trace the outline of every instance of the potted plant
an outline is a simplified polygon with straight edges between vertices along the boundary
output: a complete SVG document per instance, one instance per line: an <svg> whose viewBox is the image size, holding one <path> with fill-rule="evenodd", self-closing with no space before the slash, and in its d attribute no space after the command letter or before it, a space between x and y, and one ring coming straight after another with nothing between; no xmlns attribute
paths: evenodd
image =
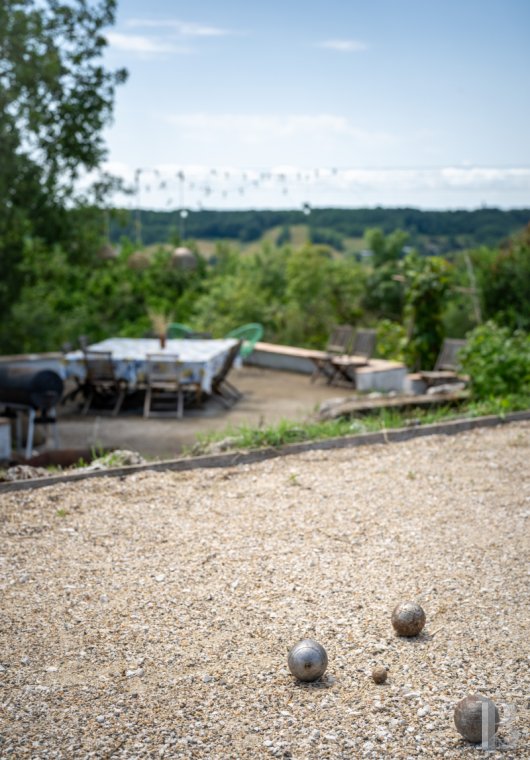
<svg viewBox="0 0 530 760"><path fill-rule="evenodd" d="M166 339L167 329L169 325L173 320L173 316L165 312L153 309L149 309L148 312L153 330L160 340L160 346L163 350L166 344Z"/></svg>

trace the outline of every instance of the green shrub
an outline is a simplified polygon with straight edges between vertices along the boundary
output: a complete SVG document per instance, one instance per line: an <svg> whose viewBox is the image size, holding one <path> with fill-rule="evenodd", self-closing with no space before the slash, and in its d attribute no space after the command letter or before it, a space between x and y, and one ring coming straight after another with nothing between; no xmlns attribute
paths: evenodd
<svg viewBox="0 0 530 760"><path fill-rule="evenodd" d="M378 321L376 329L377 333L377 355L379 358L402 362L404 361L404 353L407 341L406 331L402 324L386 319Z"/></svg>
<svg viewBox="0 0 530 760"><path fill-rule="evenodd" d="M468 336L468 344L459 354L463 371L470 376L471 386L474 397L480 399L518 394L522 395L530 393L530 335L520 331L513 332L490 321L476 328Z"/></svg>
<svg viewBox="0 0 530 760"><path fill-rule="evenodd" d="M414 251L407 255L403 261L403 270L405 278L405 315L407 326L408 341L405 351L406 364L414 371L421 369L431 369L434 365L443 340L443 313L450 282L450 264L440 257L421 257Z"/></svg>

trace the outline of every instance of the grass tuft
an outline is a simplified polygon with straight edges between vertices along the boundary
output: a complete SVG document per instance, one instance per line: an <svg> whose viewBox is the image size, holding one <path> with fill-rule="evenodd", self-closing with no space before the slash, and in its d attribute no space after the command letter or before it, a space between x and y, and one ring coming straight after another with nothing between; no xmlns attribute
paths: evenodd
<svg viewBox="0 0 530 760"><path fill-rule="evenodd" d="M267 447L277 448L288 444L326 439L411 426L433 424L439 422L489 415L504 415L510 412L530 409L530 396L511 396L467 403L456 409L451 406L442 406L431 410L425 409L418 409L402 411L394 410L380 410L376 413L359 418L349 419L340 418L336 420L297 422L283 419L276 424L267 426L263 425L255 426L243 425L198 435L195 445L182 451L185 456L206 454L221 450L243 450ZM222 449L216 446L222 441Z"/></svg>

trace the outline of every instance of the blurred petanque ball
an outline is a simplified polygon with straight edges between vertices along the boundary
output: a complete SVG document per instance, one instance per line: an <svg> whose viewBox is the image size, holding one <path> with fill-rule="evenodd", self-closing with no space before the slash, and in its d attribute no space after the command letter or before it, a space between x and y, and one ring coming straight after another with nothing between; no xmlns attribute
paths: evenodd
<svg viewBox="0 0 530 760"><path fill-rule="evenodd" d="M326 670L328 662L327 654L323 646L313 639L303 639L292 647L288 655L288 666L293 676L302 681L312 681L316 680L322 676Z"/></svg>
<svg viewBox="0 0 530 760"><path fill-rule="evenodd" d="M379 665L374 668L372 672L372 677L373 681L377 684L382 684L386 682L388 673L387 674L387 669L383 666Z"/></svg>
<svg viewBox="0 0 530 760"><path fill-rule="evenodd" d="M458 731L464 738L470 742L477 743L494 736L498 728L500 721L499 712L494 702L488 698L478 694L465 697L457 704L454 711L454 719L455 725ZM483 734L483 721L484 723L484 737Z"/></svg>
<svg viewBox="0 0 530 760"><path fill-rule="evenodd" d="M425 612L419 604L412 602L404 602L397 605L392 612L391 621L394 628L398 635L403 636L410 637L418 635L424 627L426 620Z"/></svg>

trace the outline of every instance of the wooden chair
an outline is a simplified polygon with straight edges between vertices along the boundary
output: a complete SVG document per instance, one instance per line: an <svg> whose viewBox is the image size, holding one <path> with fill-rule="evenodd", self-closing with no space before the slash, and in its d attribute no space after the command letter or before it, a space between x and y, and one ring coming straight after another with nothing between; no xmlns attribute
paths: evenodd
<svg viewBox="0 0 530 760"><path fill-rule="evenodd" d="M351 352L352 355L361 357L367 360L371 358L375 350L376 344L376 329L363 329L356 330L356 332Z"/></svg>
<svg viewBox="0 0 530 760"><path fill-rule="evenodd" d="M151 416L154 402L163 402L166 412L169 406L170 410L175 412L177 418L183 418L184 396L184 388L182 382L182 366L176 355L162 354L148 354L146 372L146 391L144 405L144 417Z"/></svg>
<svg viewBox="0 0 530 760"><path fill-rule="evenodd" d="M449 339L445 338L443 342L433 370L431 371L420 371L421 379L425 381L429 387L446 383L458 382L461 378L458 373L460 367L458 357L459 351L465 346L467 341L464 339Z"/></svg>
<svg viewBox="0 0 530 760"><path fill-rule="evenodd" d="M228 381L227 376L232 368L241 348L243 341L239 340L229 351L222 367L212 381L212 395L216 397L227 407L231 406L242 397L242 393L232 384Z"/></svg>
<svg viewBox="0 0 530 760"><path fill-rule="evenodd" d="M331 359L331 364L335 373L334 377L340 376L344 380L350 384L355 384L356 380L355 373L357 368L369 365L369 360L375 351L376 341L376 330L363 328L356 331L354 339L349 354L337 356Z"/></svg>
<svg viewBox="0 0 530 760"><path fill-rule="evenodd" d="M327 344L325 348L326 356L312 359L315 368L311 377L311 382L314 382L322 373L327 379L329 385L338 372L333 366L332 359L336 356L344 355L350 353L350 349L353 339L354 332L352 327L348 325L340 325L333 328Z"/></svg>
<svg viewBox="0 0 530 760"><path fill-rule="evenodd" d="M84 355L85 359L86 375L83 391L86 395L86 400L82 412L87 414L96 394L106 397L116 398L112 412L113 417L119 413L128 387L126 381L117 377L112 360L112 352L86 350Z"/></svg>

